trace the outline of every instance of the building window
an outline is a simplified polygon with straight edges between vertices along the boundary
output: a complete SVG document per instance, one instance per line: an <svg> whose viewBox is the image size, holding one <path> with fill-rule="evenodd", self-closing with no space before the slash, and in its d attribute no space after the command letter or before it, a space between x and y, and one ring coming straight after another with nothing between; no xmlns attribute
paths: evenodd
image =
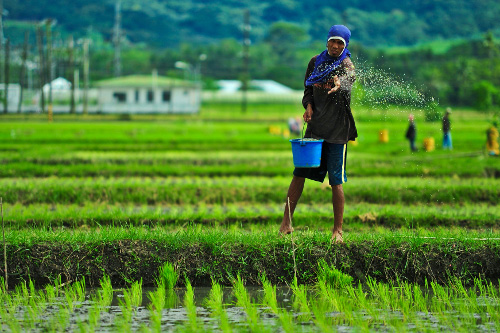
<svg viewBox="0 0 500 333"><path fill-rule="evenodd" d="M171 92L167 90L164 90L162 94L162 100L163 102L167 102L170 101L171 97Z"/></svg>
<svg viewBox="0 0 500 333"><path fill-rule="evenodd" d="M126 97L127 97L125 92L114 92L113 95L114 100L119 103L125 103L127 99Z"/></svg>
<svg viewBox="0 0 500 333"><path fill-rule="evenodd" d="M147 95L147 101L149 102L153 102L154 100L154 92L152 90L148 90Z"/></svg>
<svg viewBox="0 0 500 333"><path fill-rule="evenodd" d="M139 90L135 90L135 100L137 104L139 101Z"/></svg>

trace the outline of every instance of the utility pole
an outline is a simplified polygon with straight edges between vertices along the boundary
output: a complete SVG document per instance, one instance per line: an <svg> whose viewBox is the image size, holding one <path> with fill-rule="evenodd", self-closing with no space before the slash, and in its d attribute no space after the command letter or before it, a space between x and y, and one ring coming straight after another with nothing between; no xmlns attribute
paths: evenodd
<svg viewBox="0 0 500 333"><path fill-rule="evenodd" d="M24 82L26 74L26 64L28 52L29 35L29 31L26 31L25 34L23 49L22 56L22 62L20 76L20 93L18 107L17 113L21 113L22 112L23 90Z"/></svg>
<svg viewBox="0 0 500 333"><path fill-rule="evenodd" d="M4 41L3 24L3 11L4 9L3 4L3 0L0 0L0 61L1 59L2 49L4 46ZM0 77L3 76L3 71L0 70ZM1 81L1 77L0 79Z"/></svg>
<svg viewBox="0 0 500 333"><path fill-rule="evenodd" d="M45 59L43 49L43 37L42 33L41 28L40 26L37 26L37 45L39 53L39 77L40 99L40 104L41 112L44 113L45 111L45 97L43 89L45 82L46 84L45 67Z"/></svg>
<svg viewBox="0 0 500 333"><path fill-rule="evenodd" d="M249 36L251 28L250 23L250 13L247 8L244 13L244 26L243 31L244 29L243 53L243 65L242 88L242 113L245 113L247 108L247 93L249 82L249 47L251 42Z"/></svg>
<svg viewBox="0 0 500 333"><path fill-rule="evenodd" d="M49 87L48 104L48 119L51 123L53 115L52 92L52 82L53 78L52 73L52 38L51 34L52 24L52 19L47 19L45 23L46 23L46 32L47 54L47 70Z"/></svg>
<svg viewBox="0 0 500 333"><path fill-rule="evenodd" d="M7 38L5 41L5 45L4 74L4 90L5 88L4 99L3 103L4 105L4 113L7 114L8 112L8 89L9 81L10 51L10 42Z"/></svg>
<svg viewBox="0 0 500 333"><path fill-rule="evenodd" d="M70 36L69 39L68 47L69 65L69 76L71 85L70 102L70 114L74 114L75 112L75 90L74 69L74 41L73 36Z"/></svg>
<svg viewBox="0 0 500 333"><path fill-rule="evenodd" d="M114 34L113 38L114 44L114 76L117 77L121 76L121 1L117 0L115 4L115 15Z"/></svg>
<svg viewBox="0 0 500 333"><path fill-rule="evenodd" d="M3 0L0 0L0 42L3 46L4 40L3 22L3 11L4 9L3 4Z"/></svg>
<svg viewBox="0 0 500 333"><path fill-rule="evenodd" d="M85 38L83 42L83 55L84 59L83 68L84 73L83 74L84 85L83 100L83 114L87 114L88 112L88 99L89 77L89 39Z"/></svg>

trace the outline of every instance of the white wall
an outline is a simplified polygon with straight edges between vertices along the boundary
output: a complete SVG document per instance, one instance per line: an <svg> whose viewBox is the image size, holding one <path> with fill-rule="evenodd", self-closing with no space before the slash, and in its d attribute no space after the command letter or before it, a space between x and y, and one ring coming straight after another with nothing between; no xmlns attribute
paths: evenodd
<svg viewBox="0 0 500 333"><path fill-rule="evenodd" d="M153 89L154 99L151 103L147 99L148 91L152 89L146 88L100 88L99 99L99 109L104 113L195 113L199 111L201 100L201 92L199 88L182 87L164 88L159 88ZM126 93L126 102L119 102L113 96L117 92ZM163 101L163 91L171 90L170 101ZM139 90L139 100L136 102L136 90Z"/></svg>

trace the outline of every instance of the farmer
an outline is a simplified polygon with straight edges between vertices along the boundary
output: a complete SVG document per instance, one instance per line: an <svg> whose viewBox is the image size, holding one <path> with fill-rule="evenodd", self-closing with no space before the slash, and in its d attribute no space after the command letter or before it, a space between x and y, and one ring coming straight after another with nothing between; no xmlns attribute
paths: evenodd
<svg viewBox="0 0 500 333"><path fill-rule="evenodd" d="M499 142L498 144L497 140L499 136L499 133L497 129L498 124L495 120L490 128L487 129L486 133L487 137L486 148L489 155L494 156L498 156L500 153L499 146Z"/></svg>
<svg viewBox="0 0 500 333"><path fill-rule="evenodd" d="M449 116L451 113L451 108L448 107L446 110L442 120L443 141L443 149L447 149L452 150L452 145L451 132L451 126Z"/></svg>
<svg viewBox="0 0 500 333"><path fill-rule="evenodd" d="M304 121L308 124L304 137L324 140L322 148L321 165L317 168L295 168L290 186L288 190L283 219L279 232L283 234L293 233L290 218L293 214L304 187L305 178L323 183L327 173L332 190L332 198L334 217L334 224L332 232L332 242L343 242L342 230L344 207L344 196L342 184L348 180L345 169L347 150L347 141L357 138L357 132L350 106L351 94L351 89L355 79L354 67L350 58L351 54L347 48L351 34L348 28L342 25L335 25L330 28L326 43L326 50L312 58L309 62L305 75L305 87L302 102L305 111L303 115Z"/></svg>
<svg viewBox="0 0 500 333"><path fill-rule="evenodd" d="M406 132L406 138L409 140L410 144L410 149L415 152L417 149L415 145L416 135L416 127L413 114L410 114L408 120L409 120L409 124L408 128Z"/></svg>

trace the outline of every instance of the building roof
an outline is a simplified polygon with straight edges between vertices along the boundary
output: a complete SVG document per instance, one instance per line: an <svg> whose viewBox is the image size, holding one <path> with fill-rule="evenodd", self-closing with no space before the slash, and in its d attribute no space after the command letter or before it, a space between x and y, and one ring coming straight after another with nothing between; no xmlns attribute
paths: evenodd
<svg viewBox="0 0 500 333"><path fill-rule="evenodd" d="M48 91L50 88L50 86L52 86L52 90L55 91L69 91L71 88L71 82L66 79L62 77L58 77L51 82L51 84L47 83L43 86L44 91Z"/></svg>
<svg viewBox="0 0 500 333"><path fill-rule="evenodd" d="M196 82L163 76L141 75L131 75L129 76L125 76L114 78L102 80L95 83L96 87L130 87L134 88L141 87L152 87L153 85L159 87L170 87L175 86L192 87L196 86Z"/></svg>
<svg viewBox="0 0 500 333"><path fill-rule="evenodd" d="M293 91L292 89L282 84L272 80L250 80L250 90L257 90L266 92L271 93L288 93ZM241 90L242 83L238 80L220 80L216 82L222 92L235 92Z"/></svg>

